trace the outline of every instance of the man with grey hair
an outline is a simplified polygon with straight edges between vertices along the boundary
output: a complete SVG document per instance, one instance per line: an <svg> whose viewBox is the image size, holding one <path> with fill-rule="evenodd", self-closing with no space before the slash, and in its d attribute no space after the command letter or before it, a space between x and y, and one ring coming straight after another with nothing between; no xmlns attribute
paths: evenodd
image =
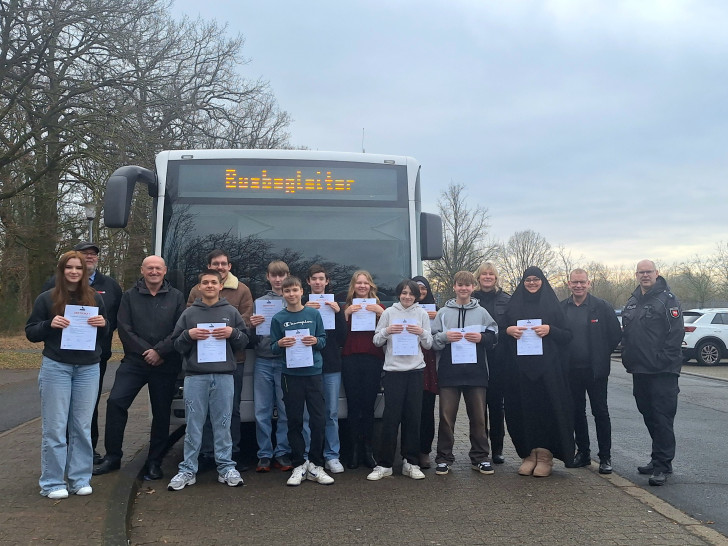
<svg viewBox="0 0 728 546"><path fill-rule="evenodd" d="M570 347L568 372L570 387L574 404L574 423L577 452L574 458L573 467L583 467L591 464L589 435L586 413L586 395L588 394L591 411L594 416L599 450L599 473L608 474L612 472L611 453L611 424L607 401L607 387L611 366L611 354L621 339L621 328L615 312L611 305L589 293L591 284L585 269L574 269L570 274L568 285L572 295L561 302L564 309L568 328L572 331L573 336Z"/></svg>
<svg viewBox="0 0 728 546"><path fill-rule="evenodd" d="M667 474L671 473L676 444L673 427L679 390L678 379L682 363L681 346L684 334L684 323L680 304L659 272L654 262L650 260L642 260L637 264L636 277L639 284L627 302L623 312L623 346L622 363L633 378L633 392L637 405L652 439L651 461L647 465L638 467L639 474L650 474L649 485L660 486L666 483Z"/></svg>

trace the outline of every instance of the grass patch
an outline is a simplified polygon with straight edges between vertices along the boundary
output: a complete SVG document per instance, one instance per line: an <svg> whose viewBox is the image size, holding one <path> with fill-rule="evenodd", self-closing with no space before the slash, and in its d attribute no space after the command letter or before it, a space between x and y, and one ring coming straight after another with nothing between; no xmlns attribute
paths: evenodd
<svg viewBox="0 0 728 546"><path fill-rule="evenodd" d="M23 353L12 351L0 351L0 369L6 370L11 369L39 369L41 364L42 355L39 353Z"/></svg>
<svg viewBox="0 0 728 546"><path fill-rule="evenodd" d="M41 364L43 343L32 343L28 341L24 334L0 336L0 369L39 369ZM115 331L112 343L112 351L123 351L121 343ZM30 350L35 352L25 352Z"/></svg>

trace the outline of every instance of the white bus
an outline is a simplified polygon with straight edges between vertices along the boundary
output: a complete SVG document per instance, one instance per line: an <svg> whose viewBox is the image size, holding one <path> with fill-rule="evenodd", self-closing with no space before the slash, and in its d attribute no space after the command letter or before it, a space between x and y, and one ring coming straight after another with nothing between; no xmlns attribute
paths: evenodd
<svg viewBox="0 0 728 546"><path fill-rule="evenodd" d="M256 298L266 291L265 275L268 262L280 258L305 282L305 272L312 263L322 263L330 273L334 291L345 294L351 274L359 268L371 271L383 301L392 301L394 288L400 281L422 273L422 260L437 259L442 256L442 224L439 216L421 211L419 163L411 157L302 150L216 150L166 150L156 155L155 172L135 165L118 168L107 182L103 220L108 228L126 227L136 182L146 183L154 200L153 237L154 252L167 260L169 281L186 295L197 282L197 273L206 265L206 254L216 247L228 252L233 266L232 273L248 285ZM249 351L246 361L241 407L241 421L253 421L253 353ZM172 416L184 418L184 404L176 399ZM340 404L340 417L346 417L346 404Z"/></svg>

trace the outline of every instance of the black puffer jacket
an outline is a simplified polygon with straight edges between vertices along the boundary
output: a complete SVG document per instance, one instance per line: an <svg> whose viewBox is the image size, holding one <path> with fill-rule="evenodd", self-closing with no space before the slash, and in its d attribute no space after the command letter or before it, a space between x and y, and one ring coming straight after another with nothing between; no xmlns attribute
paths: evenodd
<svg viewBox="0 0 728 546"><path fill-rule="evenodd" d="M637 287L627 302L622 314L623 328L623 344L622 361L628 373L642 373L647 374L666 373L679 374L682 364L681 347L684 335L684 323L680 303L671 291L664 278L658 275L656 283L646 294L642 294L641 288Z"/></svg>

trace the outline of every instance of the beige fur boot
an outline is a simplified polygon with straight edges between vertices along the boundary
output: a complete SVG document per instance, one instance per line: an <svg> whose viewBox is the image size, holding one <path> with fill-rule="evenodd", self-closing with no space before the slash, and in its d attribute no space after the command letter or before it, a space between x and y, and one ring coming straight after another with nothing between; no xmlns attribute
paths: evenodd
<svg viewBox="0 0 728 546"><path fill-rule="evenodd" d="M532 474L537 464L537 454L535 448L527 457L522 460L522 463L518 471L518 475L528 476Z"/></svg>
<svg viewBox="0 0 728 546"><path fill-rule="evenodd" d="M536 448L536 456L537 462L532 475L535 477L546 477L551 475L553 464L553 454L548 449L542 448Z"/></svg>

